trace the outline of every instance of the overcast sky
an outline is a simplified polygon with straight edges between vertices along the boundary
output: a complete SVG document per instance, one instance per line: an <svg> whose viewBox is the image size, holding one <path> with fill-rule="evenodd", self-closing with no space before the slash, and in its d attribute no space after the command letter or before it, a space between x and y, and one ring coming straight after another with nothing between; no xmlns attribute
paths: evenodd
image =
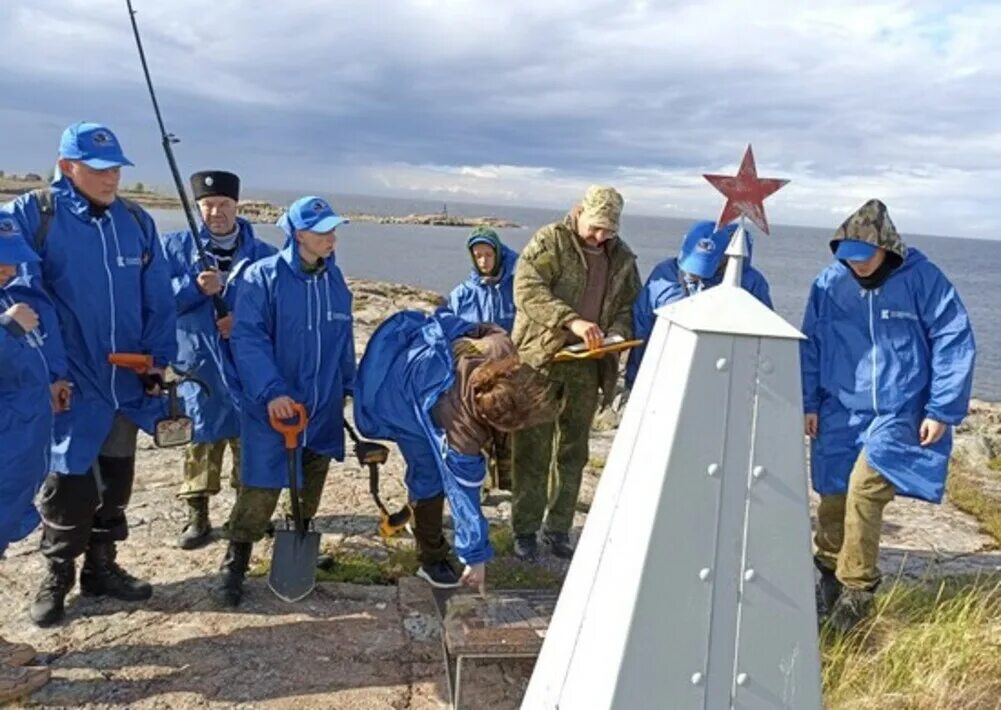
<svg viewBox="0 0 1001 710"><path fill-rule="evenodd" d="M793 180L767 203L770 222L832 227L868 197L881 197L904 232L994 237L1001 198L1001 2L882 2L562 0L389 0L345 2L310 0L133 0L168 128L183 138L177 154L185 173L210 166L240 171L246 185L293 190L390 195L553 207L567 206L593 181L620 186L631 212L682 217L716 217L723 202L700 174L735 171L746 143L753 143L761 175ZM53 163L61 129L76 119L105 121L115 130L136 166L124 178L165 185L169 179L134 46L124 0L4 0L0 3L2 168L43 171Z"/></svg>

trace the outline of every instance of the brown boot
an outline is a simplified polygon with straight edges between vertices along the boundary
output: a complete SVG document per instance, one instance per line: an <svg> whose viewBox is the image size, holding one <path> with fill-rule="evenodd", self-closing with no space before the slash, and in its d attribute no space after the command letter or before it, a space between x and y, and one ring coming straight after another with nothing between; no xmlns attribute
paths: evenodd
<svg viewBox="0 0 1001 710"><path fill-rule="evenodd" d="M16 643L8 641L0 636L0 665L4 665L17 667L27 665L34 659L36 652L34 648L27 644Z"/></svg>
<svg viewBox="0 0 1001 710"><path fill-rule="evenodd" d="M0 704L4 704L24 697L34 692L46 684L50 677L50 669L46 667L16 667L4 665L0 665Z"/></svg>

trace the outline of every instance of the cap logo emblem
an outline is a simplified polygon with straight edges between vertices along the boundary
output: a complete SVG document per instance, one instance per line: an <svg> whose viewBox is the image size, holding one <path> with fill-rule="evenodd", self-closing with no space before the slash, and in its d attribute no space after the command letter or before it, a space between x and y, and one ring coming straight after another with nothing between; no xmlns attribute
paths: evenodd
<svg viewBox="0 0 1001 710"><path fill-rule="evenodd" d="M319 200L313 202L311 207L314 213L319 213L324 211L328 208L325 203Z"/></svg>
<svg viewBox="0 0 1001 710"><path fill-rule="evenodd" d="M696 250L700 252L707 253L711 253L715 251L716 247L715 243L709 238L704 238L699 240L696 246Z"/></svg>
<svg viewBox="0 0 1001 710"><path fill-rule="evenodd" d="M214 178L211 176L206 176L204 179L204 183L207 187L211 187L214 183Z"/></svg>
<svg viewBox="0 0 1001 710"><path fill-rule="evenodd" d="M92 139L95 145L102 146L113 142L110 134L104 131L97 131L93 134Z"/></svg>
<svg viewBox="0 0 1001 710"><path fill-rule="evenodd" d="M0 220L0 236L5 237L9 237L14 235L18 232L15 223L10 219Z"/></svg>

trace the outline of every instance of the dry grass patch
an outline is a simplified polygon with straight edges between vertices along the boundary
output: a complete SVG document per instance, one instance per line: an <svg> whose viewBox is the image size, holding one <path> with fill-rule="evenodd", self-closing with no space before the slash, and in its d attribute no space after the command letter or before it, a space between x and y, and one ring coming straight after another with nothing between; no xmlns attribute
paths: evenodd
<svg viewBox="0 0 1001 710"><path fill-rule="evenodd" d="M935 586L898 583L879 596L876 617L871 625L847 637L822 636L824 698L826 710L997 710L1001 705L1001 574L988 577L944 579Z"/></svg>

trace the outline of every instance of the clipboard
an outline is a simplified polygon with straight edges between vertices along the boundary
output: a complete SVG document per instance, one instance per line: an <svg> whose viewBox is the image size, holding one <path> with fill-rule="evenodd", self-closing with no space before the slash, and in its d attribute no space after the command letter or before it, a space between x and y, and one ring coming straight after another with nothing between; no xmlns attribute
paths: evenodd
<svg viewBox="0 0 1001 710"><path fill-rule="evenodd" d="M566 362L570 361L601 358L609 354L613 354L639 346L645 342L641 339L624 340L621 336L612 336L605 339L601 347L589 351L584 343L580 343L565 347L554 356L553 362Z"/></svg>

